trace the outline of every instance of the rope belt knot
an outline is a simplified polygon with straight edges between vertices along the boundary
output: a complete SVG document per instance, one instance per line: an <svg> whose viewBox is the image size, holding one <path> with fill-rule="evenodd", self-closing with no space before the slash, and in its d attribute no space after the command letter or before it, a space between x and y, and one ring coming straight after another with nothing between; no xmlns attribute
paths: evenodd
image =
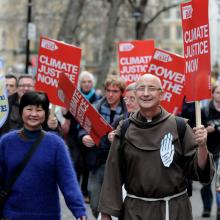
<svg viewBox="0 0 220 220"><path fill-rule="evenodd" d="M187 193L187 189L185 189L185 190L179 193L175 194L174 195L161 198L148 198L140 197L127 193L127 196L131 198L137 199L149 202L161 201L165 201L166 207L166 212L165 216L166 214L165 220L169 220L169 200L173 199L174 198L178 197Z"/></svg>

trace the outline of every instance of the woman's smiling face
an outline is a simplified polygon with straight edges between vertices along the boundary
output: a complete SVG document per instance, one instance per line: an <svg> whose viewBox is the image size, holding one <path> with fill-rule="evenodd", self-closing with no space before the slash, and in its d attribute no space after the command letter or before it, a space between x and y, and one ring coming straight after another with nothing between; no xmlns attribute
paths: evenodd
<svg viewBox="0 0 220 220"><path fill-rule="evenodd" d="M39 129L45 120L45 112L42 106L30 105L28 105L24 107L22 113L22 118L24 123L24 127L31 131Z"/></svg>

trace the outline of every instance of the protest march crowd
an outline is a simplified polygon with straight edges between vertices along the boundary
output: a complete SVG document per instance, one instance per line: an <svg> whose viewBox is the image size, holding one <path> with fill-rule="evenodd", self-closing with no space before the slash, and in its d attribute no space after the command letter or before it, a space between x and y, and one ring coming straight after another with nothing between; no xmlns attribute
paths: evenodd
<svg viewBox="0 0 220 220"><path fill-rule="evenodd" d="M132 83L127 86L124 80L118 76L112 75L108 76L104 85L104 94L98 93L94 86L95 80L93 74L87 71L82 71L79 76L78 86L79 90L88 101L93 104L99 113L112 126L113 130L101 138L97 146L91 136L80 125L67 108L49 109L49 103L46 93L34 91L35 78L27 74L22 74L18 78L13 74L6 74L6 84L9 106L9 115L0 130L1 134L0 151L1 178L7 182L15 165L15 161L20 161L26 153L24 147L38 139L41 132L46 130L44 137L30 163L30 169L25 170L20 174L21 178L16 181L3 207L3 219L45 219L59 219L60 215L57 194L57 189L54 185L53 180L57 182L63 194L68 206L75 216L82 220L86 216L84 202L90 204L93 215L97 218L101 211L101 219L111 219L110 215L122 219L138 219L139 214L144 219L163 219L164 215L166 219L193 219L188 198L191 194L190 184L191 180L198 180L205 185L201 189L201 196L204 208L203 217L209 217L210 215L213 197L211 189L211 181L214 173L211 153L214 158L214 162L218 164L219 155L220 97L220 84L213 85L212 98L202 109L202 121L206 128L202 126L191 129L195 126L195 108L193 104L184 102L182 110L179 115L189 119L187 125L184 120L179 122L176 116L167 112L160 104L163 94L162 84L159 78L151 74L145 74L136 82ZM123 184L128 194L122 205L123 195L122 188ZM182 137L178 129L180 125L185 128ZM71 156L70 158L64 146L64 140L67 145ZM220 185L216 185L216 195L219 196ZM184 215L180 218L178 213L180 209ZM41 114L45 111L45 117L41 120ZM152 211L155 207L160 211L156 213ZM147 210L144 208L147 202ZM196 150L199 145L200 151ZM157 158L159 153L161 159ZM54 145L59 145L55 149ZM217 214L219 218L219 209Z"/></svg>
<svg viewBox="0 0 220 220"><path fill-rule="evenodd" d="M96 82L94 74L86 70L80 71L81 48L41 36L38 57L38 66L36 76L29 74L5 73L0 79L0 220L61 220L59 193L61 192L69 209L77 220L87 220L86 204L89 204L95 219L108 220L116 219L123 220L193 220L190 198L193 192L192 187L193 181L199 181L201 185L201 200L203 207L202 218L210 218L215 193L217 202L216 220L220 220L220 168L219 164L220 142L220 80L211 75L208 16L202 12L207 9L207 0L201 2L193 1L181 4L184 47L184 57L156 48L153 40L140 40L118 42L119 74L108 74L104 83L103 91L96 89ZM212 191L212 183L215 184L215 192ZM217 177L215 183L213 179L215 172Z"/></svg>

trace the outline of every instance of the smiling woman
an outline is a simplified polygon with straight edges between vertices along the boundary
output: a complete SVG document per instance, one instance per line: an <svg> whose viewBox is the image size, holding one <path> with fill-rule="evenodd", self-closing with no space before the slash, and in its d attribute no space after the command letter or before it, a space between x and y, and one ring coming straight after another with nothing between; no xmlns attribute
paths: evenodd
<svg viewBox="0 0 220 220"><path fill-rule="evenodd" d="M86 214L83 199L68 151L63 140L57 135L51 132L47 132L43 131L41 126L48 116L49 110L49 99L45 93L32 91L24 94L21 99L19 107L19 112L24 123L22 130L14 130L2 136L0 142L0 178L3 182L3 189L7 189L7 184L13 175L16 168L20 166L20 162L26 157L27 153L32 146L39 138L43 134L43 138L38 144L36 150L17 180L12 186L8 197L2 210L0 218L22 220L26 219L31 220L47 219L60 220L60 212L59 195L58 186L64 195L65 200L76 219L83 220L86 218Z"/></svg>
<svg viewBox="0 0 220 220"><path fill-rule="evenodd" d="M24 128L25 128L31 131L41 129L41 125L44 123L45 119L47 119L49 111L49 100L45 93L39 92L30 92L23 95L19 106L19 112L21 116L24 123Z"/></svg>

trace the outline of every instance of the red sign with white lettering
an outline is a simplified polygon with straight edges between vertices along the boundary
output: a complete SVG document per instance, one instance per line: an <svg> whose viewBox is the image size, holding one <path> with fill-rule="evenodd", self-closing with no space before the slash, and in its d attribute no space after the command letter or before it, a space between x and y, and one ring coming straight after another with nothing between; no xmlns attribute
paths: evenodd
<svg viewBox="0 0 220 220"><path fill-rule="evenodd" d="M175 54L170 53L166 51L158 49L155 49L154 54L151 60L149 65L148 72L159 77L162 83L164 94L161 104L167 111L171 113L176 114L181 110L184 96L184 92L183 92L185 80L184 67L185 67L184 58Z"/></svg>
<svg viewBox="0 0 220 220"><path fill-rule="evenodd" d="M40 90L46 92L52 104L59 105L65 107L65 105L57 96L57 92L59 77L64 74L68 76L72 84L77 85L78 78L80 65L81 53L81 49L77 47L44 37L41 37L39 50L38 57L38 64L35 89Z"/></svg>
<svg viewBox="0 0 220 220"><path fill-rule="evenodd" d="M208 0L193 0L186 3L181 4L181 11L183 32L185 64L186 82L185 88L186 92L186 101L198 101L203 99L207 99L211 98L211 78L210 49L209 29L208 6Z"/></svg>
<svg viewBox="0 0 220 220"><path fill-rule="evenodd" d="M136 41L132 41L120 42L118 44L118 54L119 64L120 76L125 80L127 84L129 84L136 81L140 78L140 76L147 73L147 68L154 51L154 40L134 40Z"/></svg>
<svg viewBox="0 0 220 220"><path fill-rule="evenodd" d="M99 143L101 138L108 133L112 131L112 128L105 120L97 111L87 100L80 92L72 83L68 78L66 75L62 74L60 77L58 87L59 87L58 92L58 96L66 105L68 109L74 117L79 123L87 132L91 137L97 146Z"/></svg>

